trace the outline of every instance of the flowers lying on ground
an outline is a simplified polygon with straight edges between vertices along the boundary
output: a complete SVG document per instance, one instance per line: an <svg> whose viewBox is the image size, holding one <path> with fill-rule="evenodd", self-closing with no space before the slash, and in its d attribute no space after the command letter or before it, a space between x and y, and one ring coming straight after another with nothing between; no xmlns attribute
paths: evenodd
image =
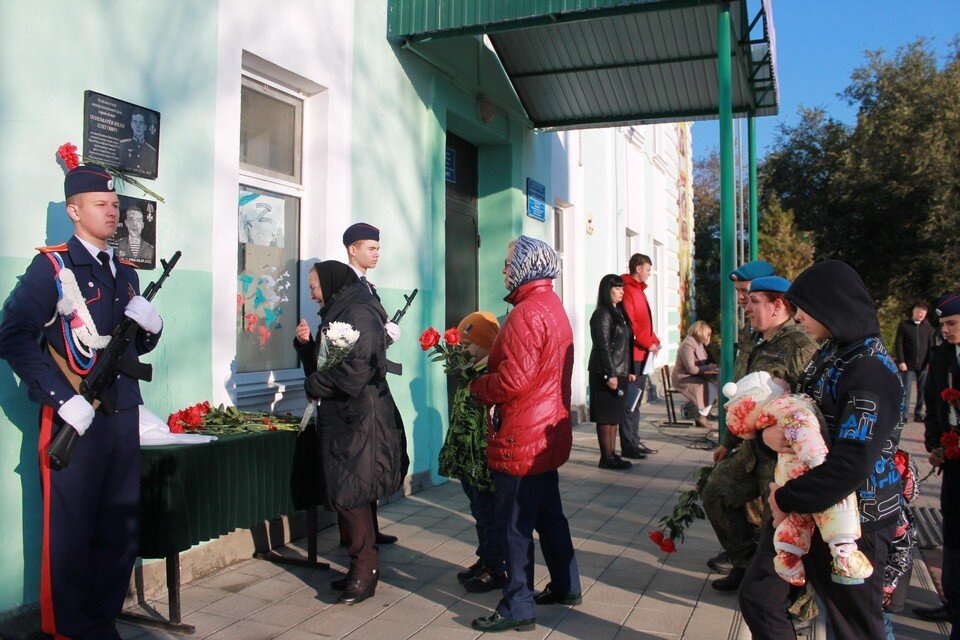
<svg viewBox="0 0 960 640"><path fill-rule="evenodd" d="M481 375L486 368L486 363L478 364L475 355L461 343L462 337L457 328L450 328L445 332L441 341L439 332L431 326L422 333L419 339L422 350L426 352L432 350L431 362L443 362L444 372L448 375L456 375L467 382L473 380Z"/></svg>
<svg viewBox="0 0 960 640"><path fill-rule="evenodd" d="M705 519L705 514L701 505L701 494L714 467L708 466L698 470L693 474L696 484L694 488L681 494L671 514L662 518L658 529L649 534L650 540L666 553L673 553L677 550L676 541L683 541L685 530L692 524L695 519Z"/></svg>
<svg viewBox="0 0 960 640"><path fill-rule="evenodd" d="M261 412L240 411L237 407L221 405L213 408L207 400L171 414L166 422L172 433L192 432L217 435L262 431L295 430L301 420L291 414L280 415Z"/></svg>

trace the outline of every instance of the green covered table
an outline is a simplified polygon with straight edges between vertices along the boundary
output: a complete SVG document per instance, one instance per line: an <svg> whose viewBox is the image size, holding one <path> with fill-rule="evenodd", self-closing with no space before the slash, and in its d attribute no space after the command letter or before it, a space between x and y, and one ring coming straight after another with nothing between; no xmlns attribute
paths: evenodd
<svg viewBox="0 0 960 640"><path fill-rule="evenodd" d="M276 430L218 436L217 441L201 444L142 447L140 558L165 558L169 599L169 621L135 614L124 614L123 618L132 622L171 629L183 633L193 633L193 626L181 624L179 594L180 583L179 554L202 542L210 540L238 529L250 528L261 522L291 514L295 511L291 494L291 476L297 431ZM256 555L260 558L327 569L329 565L316 561L316 507L308 509L308 560L289 558L270 553Z"/></svg>

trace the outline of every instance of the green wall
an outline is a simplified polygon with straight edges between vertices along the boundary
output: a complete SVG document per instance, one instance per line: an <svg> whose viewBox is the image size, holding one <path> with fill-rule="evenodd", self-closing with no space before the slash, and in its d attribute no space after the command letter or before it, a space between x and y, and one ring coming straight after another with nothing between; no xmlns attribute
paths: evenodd
<svg viewBox="0 0 960 640"><path fill-rule="evenodd" d="M144 359L155 364L154 382L143 386L146 404L159 414L195 399L196 389L210 389L211 212L213 173L214 90L216 77L217 9L215 2L183 0L176 3L113 1L69 3L56 0L0 3L0 23L8 27L0 45L4 86L0 98L0 185L8 209L0 219L0 301L5 299L40 245L65 241L73 231L62 202L63 171L56 161L56 148L67 140L81 146L83 94L87 89L161 111L160 178L149 186L167 199L158 208L158 253L165 257L178 248L185 254L156 302L166 326L158 351ZM36 461L38 412L5 362L0 362L0 532L0 612L37 601L41 526L39 483ZM140 272L142 285L154 279L155 272ZM127 195L142 196L138 189L126 188Z"/></svg>

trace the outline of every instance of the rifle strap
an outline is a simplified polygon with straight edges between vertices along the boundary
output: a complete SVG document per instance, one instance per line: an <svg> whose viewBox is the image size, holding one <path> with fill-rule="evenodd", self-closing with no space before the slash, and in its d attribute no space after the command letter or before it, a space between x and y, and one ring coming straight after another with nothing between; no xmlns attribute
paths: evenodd
<svg viewBox="0 0 960 640"><path fill-rule="evenodd" d="M70 385L77 394L80 394L80 384L83 378L71 370L65 358L56 351L51 344L48 343L47 347L54 361L57 365ZM94 400L91 404L95 410L100 406L100 400Z"/></svg>

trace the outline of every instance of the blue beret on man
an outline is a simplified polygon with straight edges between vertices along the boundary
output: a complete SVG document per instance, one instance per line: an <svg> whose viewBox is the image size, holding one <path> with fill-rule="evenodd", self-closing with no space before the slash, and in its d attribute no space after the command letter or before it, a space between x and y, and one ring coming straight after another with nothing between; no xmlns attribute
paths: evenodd
<svg viewBox="0 0 960 640"><path fill-rule="evenodd" d="M363 222L353 224L345 230L342 240L345 247L349 247L353 243L364 240L371 240L379 242L380 238L380 230L372 225Z"/></svg>
<svg viewBox="0 0 960 640"><path fill-rule="evenodd" d="M734 281L751 281L762 277L774 275L775 269L767 262L762 260L758 260L743 264L737 269L730 273L729 278Z"/></svg>
<svg viewBox="0 0 960 640"><path fill-rule="evenodd" d="M750 283L750 292L763 292L786 293L791 285L790 281L780 276L770 275L772 276L765 276L753 279Z"/></svg>
<svg viewBox="0 0 960 640"><path fill-rule="evenodd" d="M76 166L68 172L64 180L64 186L65 200L76 194L91 192L115 192L113 177L102 167L94 164Z"/></svg>
<svg viewBox="0 0 960 640"><path fill-rule="evenodd" d="M938 317L945 317L955 315L960 315L960 293L955 292L944 295L934 303L934 311Z"/></svg>

